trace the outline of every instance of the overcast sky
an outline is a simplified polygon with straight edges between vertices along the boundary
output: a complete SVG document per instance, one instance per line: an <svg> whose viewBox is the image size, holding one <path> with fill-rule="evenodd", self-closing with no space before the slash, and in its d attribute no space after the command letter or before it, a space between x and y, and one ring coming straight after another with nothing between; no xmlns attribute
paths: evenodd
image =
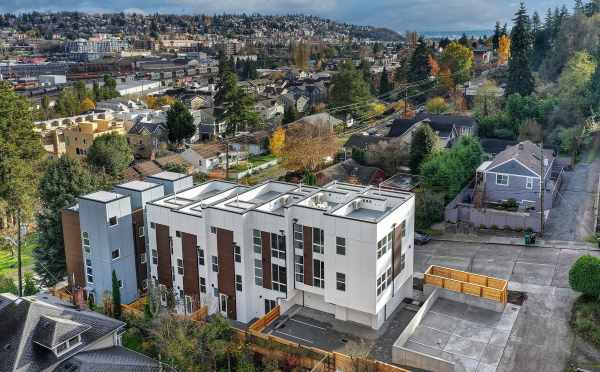
<svg viewBox="0 0 600 372"><path fill-rule="evenodd" d="M408 30L429 31L487 30L493 28L495 21L509 22L518 6L518 0L101 0L0 0L0 12L19 12L35 10L42 11L73 10L99 12L109 12L118 11L152 13L156 12L185 14L202 13L211 15L226 12L234 13L249 12L256 12L268 14L279 14L298 13L311 14L357 24L387 27L400 32ZM537 10L542 16L548 7L562 6L566 0L527 0L526 4L530 12ZM573 0L567 0L567 7L572 8Z"/></svg>

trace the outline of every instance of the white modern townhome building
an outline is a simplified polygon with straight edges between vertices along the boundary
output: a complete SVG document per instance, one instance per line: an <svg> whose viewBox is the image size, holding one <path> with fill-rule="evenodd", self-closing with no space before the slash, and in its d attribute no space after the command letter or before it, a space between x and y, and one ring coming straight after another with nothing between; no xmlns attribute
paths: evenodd
<svg viewBox="0 0 600 372"><path fill-rule="evenodd" d="M294 305L305 306L332 314L338 319L352 321L378 329L403 299L412 296L414 223L414 195L406 192L338 183L331 183L321 188L271 181L252 187L221 181L212 181L175 192L146 204L146 212L149 276L159 287L172 291L181 305L178 310L191 314L201 306L207 306L210 314L220 312L228 318L246 323L279 305L284 313Z"/></svg>

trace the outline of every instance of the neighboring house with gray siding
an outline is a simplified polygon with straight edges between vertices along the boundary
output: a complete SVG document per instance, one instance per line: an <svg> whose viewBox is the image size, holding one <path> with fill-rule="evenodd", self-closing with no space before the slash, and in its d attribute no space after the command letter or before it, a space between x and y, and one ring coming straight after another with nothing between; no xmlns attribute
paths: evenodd
<svg viewBox="0 0 600 372"><path fill-rule="evenodd" d="M529 141L524 141L516 145L509 147L494 157L491 161L483 163L478 169L476 192L483 192L483 201L487 204L502 203L512 198L523 208L540 208L540 182L543 182L544 196L544 209L551 209L556 189L556 180L551 176L555 160L553 150L548 149L540 150L539 146ZM539 175L543 167L543 176Z"/></svg>

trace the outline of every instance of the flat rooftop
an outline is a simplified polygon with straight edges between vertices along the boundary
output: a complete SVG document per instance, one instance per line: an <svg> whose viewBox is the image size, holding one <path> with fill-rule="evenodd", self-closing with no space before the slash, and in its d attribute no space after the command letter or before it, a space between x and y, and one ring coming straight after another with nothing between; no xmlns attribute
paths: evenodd
<svg viewBox="0 0 600 372"><path fill-rule="evenodd" d="M159 184L143 181L135 180L133 181L128 182L121 184L115 185L116 188L120 188L138 191L144 191L160 186Z"/></svg>
<svg viewBox="0 0 600 372"><path fill-rule="evenodd" d="M252 210L283 216L286 208L294 206L300 206L320 210L329 215L345 217L370 222L376 222L382 219L391 211L414 196L410 193L392 190L379 190L369 186L335 183L330 184L322 188L294 184L276 181L270 181L251 187L224 181L210 181L169 196L156 200L152 204L165 207L185 213L201 216L203 208L213 208L243 214ZM171 172L163 172L149 178L159 178L162 174ZM358 201L362 204L359 209L357 204L350 204L354 201Z"/></svg>
<svg viewBox="0 0 600 372"><path fill-rule="evenodd" d="M112 192L104 191L99 191L84 195L79 198L105 203L110 202L121 198L125 196L124 195Z"/></svg>
<svg viewBox="0 0 600 372"><path fill-rule="evenodd" d="M149 176L146 177L148 178L152 178L171 181L176 181L183 178L190 177L189 175L184 175L184 174L167 171L163 171Z"/></svg>

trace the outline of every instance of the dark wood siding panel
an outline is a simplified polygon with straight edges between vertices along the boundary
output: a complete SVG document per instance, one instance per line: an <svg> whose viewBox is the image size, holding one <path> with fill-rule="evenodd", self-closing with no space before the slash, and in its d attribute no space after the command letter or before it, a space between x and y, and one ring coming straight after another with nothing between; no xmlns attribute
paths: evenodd
<svg viewBox="0 0 600 372"><path fill-rule="evenodd" d="M196 235L185 233L183 231L181 237L182 241L182 245L184 269L183 283L185 295L191 296L195 311L200 302L199 281L197 246L197 239Z"/></svg>
<svg viewBox="0 0 600 372"><path fill-rule="evenodd" d="M313 284L313 259L312 236L312 227L303 226L304 260L304 284L312 286Z"/></svg>
<svg viewBox="0 0 600 372"><path fill-rule="evenodd" d="M271 264L270 233L262 231L261 232L262 250L261 254L262 258L263 282L263 288L272 289L272 279Z"/></svg>
<svg viewBox="0 0 600 372"><path fill-rule="evenodd" d="M144 209L138 209L132 213L133 235L135 257L136 269L136 273L138 288L141 291L143 287L142 282L145 279L147 279L147 264L141 262L141 256L146 254L146 249L145 236L139 236L140 228L144 227Z"/></svg>
<svg viewBox="0 0 600 372"><path fill-rule="evenodd" d="M394 229L394 233L392 253L393 277L394 279L400 274L401 270L401 264L402 242L402 230L401 225L397 225Z"/></svg>
<svg viewBox="0 0 600 372"><path fill-rule="evenodd" d="M69 275L74 274L74 284L81 287L85 287L83 252L79 219L79 213L69 210L63 210L61 214L63 232L66 263L66 268Z"/></svg>
<svg viewBox="0 0 600 372"><path fill-rule="evenodd" d="M235 268L233 252L233 232L225 229L217 229L217 236L218 264L219 265L218 278L218 284L219 292L228 295L228 318L235 320L236 318L236 306L235 299L236 295L235 284Z"/></svg>
<svg viewBox="0 0 600 372"><path fill-rule="evenodd" d="M156 237L158 256L158 263L157 267L159 283L169 288L173 288L172 277L172 271L171 254L169 232L169 227L161 224L155 224Z"/></svg>

